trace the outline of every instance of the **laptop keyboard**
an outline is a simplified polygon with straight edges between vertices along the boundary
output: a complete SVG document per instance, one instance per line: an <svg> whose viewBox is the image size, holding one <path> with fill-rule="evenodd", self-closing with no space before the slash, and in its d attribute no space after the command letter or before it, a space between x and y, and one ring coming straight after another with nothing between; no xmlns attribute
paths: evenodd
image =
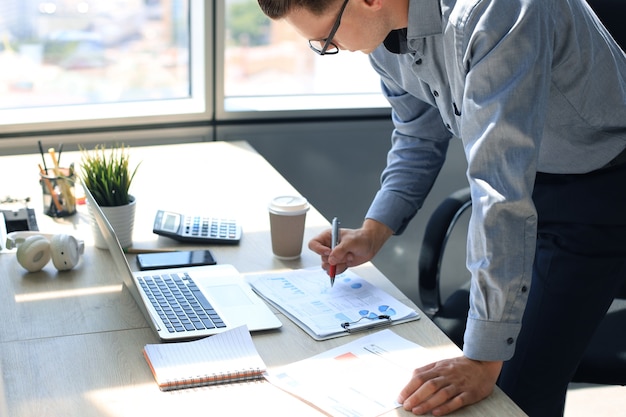
<svg viewBox="0 0 626 417"><path fill-rule="evenodd" d="M181 278L178 274L165 274L157 276L144 276L137 279L170 333L227 327L189 275L185 273Z"/></svg>

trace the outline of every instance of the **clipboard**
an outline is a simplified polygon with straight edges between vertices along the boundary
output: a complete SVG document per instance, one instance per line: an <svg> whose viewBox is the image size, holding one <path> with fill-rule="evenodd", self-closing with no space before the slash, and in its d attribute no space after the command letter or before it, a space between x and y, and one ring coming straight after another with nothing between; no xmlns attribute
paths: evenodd
<svg viewBox="0 0 626 417"><path fill-rule="evenodd" d="M258 295L285 315L315 340L325 340L420 319L419 313L356 274L349 270L337 276L333 287L330 286L326 272L320 268L302 269L246 276L247 281Z"/></svg>

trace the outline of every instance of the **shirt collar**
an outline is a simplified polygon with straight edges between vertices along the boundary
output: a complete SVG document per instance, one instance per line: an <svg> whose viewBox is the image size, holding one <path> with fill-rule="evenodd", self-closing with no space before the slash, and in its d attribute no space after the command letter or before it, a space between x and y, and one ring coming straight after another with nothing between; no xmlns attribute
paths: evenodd
<svg viewBox="0 0 626 417"><path fill-rule="evenodd" d="M441 8L439 0L410 0L408 15L408 28L399 29L390 32L384 42L386 49L392 53L401 54L412 52L411 41L417 38L422 38L442 33L442 19Z"/></svg>
<svg viewBox="0 0 626 417"><path fill-rule="evenodd" d="M390 32L384 41L384 45L387 50L395 54L402 54L410 52L407 45L407 27L402 29L394 30Z"/></svg>

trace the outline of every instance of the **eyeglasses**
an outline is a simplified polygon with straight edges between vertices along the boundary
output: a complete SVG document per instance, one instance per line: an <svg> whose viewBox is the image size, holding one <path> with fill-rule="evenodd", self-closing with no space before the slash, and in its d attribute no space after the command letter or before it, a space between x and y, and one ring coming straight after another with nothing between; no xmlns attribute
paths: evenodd
<svg viewBox="0 0 626 417"><path fill-rule="evenodd" d="M332 42L336 32L340 25L342 16L349 0L345 0L340 10L336 20L332 28L328 37L324 39L316 40L309 40L309 45L311 49L315 52L320 55L333 54L337 54L339 50L338 46Z"/></svg>

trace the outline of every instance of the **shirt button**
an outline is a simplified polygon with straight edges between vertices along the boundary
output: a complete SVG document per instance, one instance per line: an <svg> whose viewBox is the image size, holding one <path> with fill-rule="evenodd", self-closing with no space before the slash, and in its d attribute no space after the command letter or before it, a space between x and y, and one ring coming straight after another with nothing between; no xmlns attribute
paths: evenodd
<svg viewBox="0 0 626 417"><path fill-rule="evenodd" d="M451 125L448 123L447 125L446 123L446 127L449 131L451 129Z"/></svg>
<svg viewBox="0 0 626 417"><path fill-rule="evenodd" d="M527 286L523 286L521 289L522 294L523 293L526 293L528 290Z"/></svg>
<svg viewBox="0 0 626 417"><path fill-rule="evenodd" d="M422 59L420 58L416 60L415 63L417 65L421 65L422 63Z"/></svg>
<svg viewBox="0 0 626 417"><path fill-rule="evenodd" d="M439 94L437 90L434 90L433 93L432 93L434 97L439 97Z"/></svg>
<svg viewBox="0 0 626 417"><path fill-rule="evenodd" d="M514 342L514 338L511 337L507 339L506 342L508 345L512 345Z"/></svg>

